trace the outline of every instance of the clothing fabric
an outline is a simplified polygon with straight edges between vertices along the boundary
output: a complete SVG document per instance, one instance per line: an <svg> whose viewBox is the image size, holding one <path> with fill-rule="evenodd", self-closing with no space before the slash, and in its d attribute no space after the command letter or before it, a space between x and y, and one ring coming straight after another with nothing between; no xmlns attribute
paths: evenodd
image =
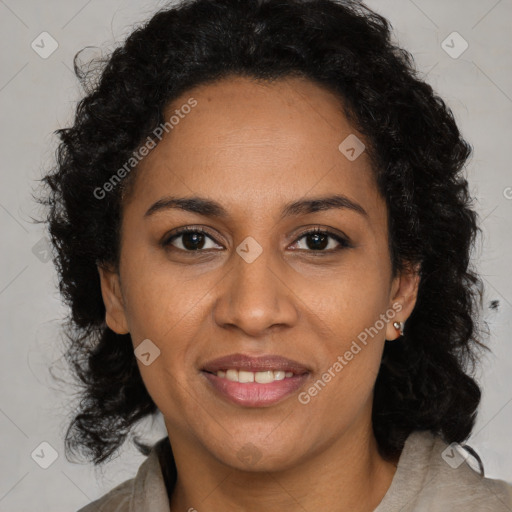
<svg viewBox="0 0 512 512"><path fill-rule="evenodd" d="M386 494L374 512L481 512L512 512L512 486L503 481L485 478L472 468L456 450L428 432L418 431L410 434L403 448L393 480ZM77 512L170 512L169 498L176 482L176 468L173 461L171 445L167 436L156 443L147 458L141 465L135 477L122 483L102 497Z"/></svg>

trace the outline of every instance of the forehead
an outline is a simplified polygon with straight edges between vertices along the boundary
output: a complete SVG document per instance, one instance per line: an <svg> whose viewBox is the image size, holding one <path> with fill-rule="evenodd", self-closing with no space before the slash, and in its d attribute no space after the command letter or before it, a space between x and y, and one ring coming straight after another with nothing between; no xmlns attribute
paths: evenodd
<svg viewBox="0 0 512 512"><path fill-rule="evenodd" d="M230 77L211 84L201 85L186 92L167 106L164 117L167 121L173 117L173 125L159 143L138 166L131 200L142 206L158 199L164 194L213 197L228 208L250 210L253 214L268 212L272 198L278 204L309 195L323 195L335 192L343 193L371 208L378 207L381 200L377 192L368 155L364 152L354 160L350 160L339 149L340 144L349 137L357 137L361 142L365 139L350 124L344 115L342 100L326 89L305 79L289 78L264 83L241 77ZM182 106L196 104L191 109Z"/></svg>

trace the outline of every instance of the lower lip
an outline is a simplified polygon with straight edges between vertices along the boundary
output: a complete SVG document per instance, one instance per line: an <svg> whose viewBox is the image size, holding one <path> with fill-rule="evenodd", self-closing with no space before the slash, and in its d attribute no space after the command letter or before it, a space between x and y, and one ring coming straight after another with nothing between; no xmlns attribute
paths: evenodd
<svg viewBox="0 0 512 512"><path fill-rule="evenodd" d="M272 405L282 400L297 391L304 383L308 377L308 373L265 384L255 383L242 383L231 381L225 378L221 378L211 373L202 371L203 373L212 386L222 397L226 398L231 402L241 406L252 407L263 407Z"/></svg>

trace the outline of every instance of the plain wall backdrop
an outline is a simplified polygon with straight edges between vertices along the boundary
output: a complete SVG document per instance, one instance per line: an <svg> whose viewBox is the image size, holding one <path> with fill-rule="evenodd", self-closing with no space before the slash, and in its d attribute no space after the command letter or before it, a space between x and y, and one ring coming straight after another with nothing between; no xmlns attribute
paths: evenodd
<svg viewBox="0 0 512 512"><path fill-rule="evenodd" d="M85 54L90 55L111 50L131 32L133 25L147 19L166 2L126 0L44 0L0 0L1 52L0 104L2 122L1 155L0 221L2 232L2 264L0 272L0 321L2 336L0 364L0 423L2 443L0 457L0 511L15 512L38 510L75 511L133 475L144 458L127 444L118 457L99 471L88 465L72 464L64 455L63 439L68 415L76 405L71 385L53 379L48 370L52 363L57 374L65 377L60 323L67 313L58 296L56 273L48 256L44 228L31 220L41 216L41 210L32 199L39 177L52 166L56 141L52 131L70 125L76 103L83 93L72 71L74 53L87 46L98 47ZM510 168L512 96L511 36L512 0L371 0L366 3L391 21L397 42L413 53L419 70L452 109L463 134L475 150L466 170L484 234L475 251L475 262L486 287L484 316L492 333L488 341L492 351L484 357L478 377L484 391L476 428L468 443L482 456L487 476L512 481L512 444L509 437L512 420L512 276L510 265L512 222L512 174ZM140 429L150 442L167 435L160 417L154 424L147 422Z"/></svg>

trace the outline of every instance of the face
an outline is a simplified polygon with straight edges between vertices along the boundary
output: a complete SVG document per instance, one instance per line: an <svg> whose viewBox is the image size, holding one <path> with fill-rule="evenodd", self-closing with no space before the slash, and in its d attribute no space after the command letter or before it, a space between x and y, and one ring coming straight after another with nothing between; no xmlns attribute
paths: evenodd
<svg viewBox="0 0 512 512"><path fill-rule="evenodd" d="M145 355L137 360L145 386L163 415L173 445L187 446L232 467L246 468L247 460L258 460L258 469L283 469L300 463L327 448L367 436L371 428L372 393L385 341L399 337L393 321L405 321L414 307L418 277L413 272L393 277L388 247L388 221L385 201L378 193L366 151L358 156L353 137L365 140L347 121L336 96L307 80L291 78L264 85L245 78L232 77L192 89L168 106L166 120L178 109L180 119L140 164L123 207L120 268L111 271L99 269L108 325L118 333L130 333L134 344ZM356 151L338 148L349 135ZM192 108L181 108L192 97L198 103Z"/></svg>

